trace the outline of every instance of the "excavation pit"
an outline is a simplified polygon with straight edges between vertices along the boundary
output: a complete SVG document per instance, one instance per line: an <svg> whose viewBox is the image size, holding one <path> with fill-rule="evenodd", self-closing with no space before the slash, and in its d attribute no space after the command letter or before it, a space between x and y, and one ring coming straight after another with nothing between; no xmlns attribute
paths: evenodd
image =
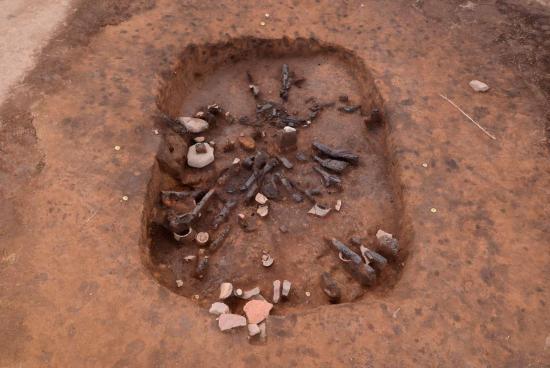
<svg viewBox="0 0 550 368"><path fill-rule="evenodd" d="M161 115L171 119L208 112L208 105L214 113L209 128L201 133L177 133L166 126L178 127L176 122L165 125L167 119L158 119L164 139L150 187L147 241L149 252L148 265L156 279L175 293L192 299L205 308L218 299L221 283L228 282L245 291L259 286L263 297L272 301L274 280L293 282L289 298L278 303L272 314L285 314L331 303L321 287L321 274L329 272L342 290L341 302L358 302L368 295L382 296L397 283L408 248L401 213L401 201L394 178L384 124L372 121L372 109L383 111L383 103L367 67L352 53L335 45L325 45L314 40L270 40L244 39L216 45L191 46L182 53L181 62L165 79L157 101ZM349 241L358 236L367 247L377 249L376 233L380 228L400 239L400 251L378 275L376 282L370 287L361 286L346 270L346 265L335 249L330 247L326 239L338 238L359 254L359 247ZM263 176L258 191L266 195L265 182L274 181L280 195L267 200L268 214L263 217L254 193L250 200L244 200L248 191L241 188L254 171L245 167L246 160L261 151L278 160L278 165ZM340 185L326 187L315 167L320 167L314 156L328 159L312 146L315 141L359 155L359 161L344 168ZM216 192L188 229L176 236L158 223L166 220L167 194L162 198L161 191L184 191L190 195L178 203L177 214L189 213L213 187ZM181 153L187 153L187 147L203 139L214 148L215 161L204 168L190 168ZM194 239L197 233L207 232L211 243L224 231L230 231L222 245L214 252L199 254L202 247ZM297 130L297 146L281 151L281 136L285 124ZM292 79L287 102L281 97L281 72L284 65L288 65ZM280 180L285 177L298 188L304 200L298 202ZM228 202L235 202L225 221L216 226L216 217ZM314 201L331 210L324 218L308 213L314 206ZM266 110L284 111L285 119L258 113L269 102L273 102ZM208 268L203 274L197 271L197 261L207 255ZM262 266L262 257L268 253L274 260L270 267ZM230 306L237 309L245 302L233 297ZM218 105L223 111L217 114L212 105ZM316 107L320 107L317 116L311 117ZM305 190L315 194L308 200Z"/></svg>

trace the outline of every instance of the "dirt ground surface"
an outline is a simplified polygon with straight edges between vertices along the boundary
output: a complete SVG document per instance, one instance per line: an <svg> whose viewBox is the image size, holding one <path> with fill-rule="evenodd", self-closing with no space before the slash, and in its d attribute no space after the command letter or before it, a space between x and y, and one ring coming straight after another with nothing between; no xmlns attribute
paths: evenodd
<svg viewBox="0 0 550 368"><path fill-rule="evenodd" d="M550 323L549 316L550 173L548 129L550 11L539 1L455 1L235 2L83 1L42 54L36 67L0 109L0 366L167 367L171 366L462 367L548 367L550 363ZM209 64L210 55L192 54L206 43L230 48L249 41L263 43L284 38L285 45L304 40L349 53L367 68L361 72L327 60L325 72L312 73L336 88L368 85L348 94L368 100L376 93L386 121L381 133L358 129L353 138L358 149L364 136L364 154L377 153L372 165L382 165L389 174L385 190L399 203L391 210L343 211L337 219L350 236L375 222L392 221L391 229L405 239L407 256L396 280L386 288L367 289L358 302L287 309L267 320L268 342L252 345L243 329L222 333L205 306L166 287L152 271L148 224L157 153L166 129L154 117L158 110L193 109L211 96L238 101L238 93L223 95L220 90L231 83L231 60L212 71L226 77L220 85L202 75L180 75ZM295 303L300 304L306 284L317 301L321 290L312 276L296 275ZM496 137L492 140L439 95L446 95ZM298 52L289 56L305 72L314 69L313 57ZM365 203L372 199L364 178L351 181ZM488 93L473 93L467 82L479 79L492 86ZM280 258L300 269L302 252L285 252ZM318 92L331 100L342 92L330 89ZM342 116L328 111L327 117L336 124ZM328 120L320 120L321 127L335 133ZM259 282L271 281L273 275L259 273ZM312 249L311 237L302 239L305 248ZM294 228L290 235L297 238L303 229ZM269 76L259 84L277 83ZM355 220L358 230L347 226Z"/></svg>

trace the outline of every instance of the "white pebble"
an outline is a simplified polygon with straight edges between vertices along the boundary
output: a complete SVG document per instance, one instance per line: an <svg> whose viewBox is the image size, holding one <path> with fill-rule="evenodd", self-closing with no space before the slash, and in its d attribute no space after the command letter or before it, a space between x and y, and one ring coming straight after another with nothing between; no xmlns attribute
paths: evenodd
<svg viewBox="0 0 550 368"><path fill-rule="evenodd" d="M477 80L473 80L469 82L469 84L472 89L477 92L485 92L489 90L489 86L483 82Z"/></svg>

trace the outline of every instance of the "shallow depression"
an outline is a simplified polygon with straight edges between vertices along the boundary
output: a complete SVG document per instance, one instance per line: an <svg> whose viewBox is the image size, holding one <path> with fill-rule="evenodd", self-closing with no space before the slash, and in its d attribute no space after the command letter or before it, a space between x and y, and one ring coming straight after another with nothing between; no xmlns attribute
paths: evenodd
<svg viewBox="0 0 550 368"><path fill-rule="evenodd" d="M202 134L183 135L186 144L193 144L193 137L202 136L214 143L216 160L204 169L192 169L183 164L179 171L162 164L157 168L150 189L150 209L160 208L159 190L200 190L202 195L212 187L220 173L238 157L241 161L255 153L244 150L237 142L234 151L226 152L221 148L229 141L238 142L240 136L265 135L256 139L256 150L262 150L272 156L284 156L294 164L293 169L284 169L281 164L277 170L304 188L320 188L322 193L316 200L333 208L326 217L320 218L307 213L313 204L306 200L297 204L279 184L280 198L268 201L269 215L260 219L256 214L257 202L243 203L241 191L234 194L225 192L228 186L239 186L252 173L242 169L232 183L228 183L193 226L195 232L206 231L214 238L224 227L212 230L211 222L225 201L233 197L239 198L226 223L232 226L230 234L222 247L209 257L209 269L202 279L193 278L196 261L186 261L184 257L197 255L199 247L194 244L179 246L167 230L149 221L146 241L150 256L148 264L157 279L176 293L188 297L198 296L198 303L204 307L217 300L221 282L230 282L244 291L259 286L266 300L272 300L273 280L292 281L291 297L275 306L274 314L283 314L330 303L321 288L321 273L330 272L342 290L342 302L359 301L367 295L382 295L396 283L407 251L405 241L401 241L401 253L379 276L375 286L364 288L346 272L337 252L328 246L324 239L334 237L359 250L348 241L353 236L359 236L369 247L375 247L376 231L382 229L399 237L403 234L403 221L399 216L400 202L389 161L384 125L368 129L364 121L372 107L384 108L367 69L349 52L334 46L324 46L313 40L253 40L247 39L221 45L192 46L183 53L181 63L162 87L158 102L161 111L170 116L192 116L210 104L218 104L237 118L248 117L248 123L230 123L223 118ZM297 150L281 154L278 150L276 124L268 123L256 127L247 125L256 121L256 105L261 100L281 103L291 116L307 116L312 97L320 104L335 103L330 107L324 108L311 124L299 124ZM346 168L340 189L323 187L319 174L314 172L312 141L350 150L359 155L359 164ZM287 103L278 96L281 85L281 66L286 63L296 78L304 77L304 82L291 87ZM255 218L258 229L247 233L236 223L239 212ZM255 99L250 90L247 72L252 76L254 84L260 88L260 99ZM270 268L262 267L261 256L266 250L275 260ZM345 113L337 109L346 105L361 105L361 110L354 113ZM308 159L302 162L295 157L302 152ZM338 200L342 201L341 211L333 210ZM166 141L169 151L173 143L168 133ZM242 302L237 300L233 302L234 309ZM350 102L341 102L343 94ZM182 280L179 288L175 280Z"/></svg>

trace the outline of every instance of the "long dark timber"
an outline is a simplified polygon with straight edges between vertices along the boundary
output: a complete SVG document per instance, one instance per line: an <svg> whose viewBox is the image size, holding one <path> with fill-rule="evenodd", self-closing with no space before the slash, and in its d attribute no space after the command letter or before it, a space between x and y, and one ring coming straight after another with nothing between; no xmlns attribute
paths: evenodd
<svg viewBox="0 0 550 368"><path fill-rule="evenodd" d="M226 225L221 231L217 238L213 240L210 244L208 248L209 254L212 254L218 250L223 245L229 234L231 230L231 226L230 225Z"/></svg>
<svg viewBox="0 0 550 368"><path fill-rule="evenodd" d="M285 101L289 100L288 99L289 91L291 84L289 67L288 64L283 64L282 69L281 78L281 82L282 84L280 92L280 97Z"/></svg>
<svg viewBox="0 0 550 368"><path fill-rule="evenodd" d="M335 149L321 143L315 141L311 144L314 148L323 154L328 156L334 159L346 161L353 164L358 164L359 156L347 150L341 149Z"/></svg>
<svg viewBox="0 0 550 368"><path fill-rule="evenodd" d="M361 256L356 253L348 247L345 244L334 238L329 241L335 249L342 253L342 255L350 260L350 262L345 263L345 267L348 272L363 286L369 286L373 284L376 279L376 273L374 269L368 265L363 262Z"/></svg>

